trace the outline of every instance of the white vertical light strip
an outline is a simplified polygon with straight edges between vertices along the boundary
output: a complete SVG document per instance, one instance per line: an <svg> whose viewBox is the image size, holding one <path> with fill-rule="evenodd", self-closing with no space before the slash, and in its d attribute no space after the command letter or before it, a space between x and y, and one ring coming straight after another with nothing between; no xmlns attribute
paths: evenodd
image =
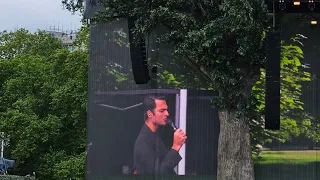
<svg viewBox="0 0 320 180"><path fill-rule="evenodd" d="M175 112L175 122L174 122L177 128L178 127L179 127L180 110L180 95L178 94L176 94L176 104L175 109L176 107ZM177 165L174 169L177 174L178 174L178 167Z"/></svg>
<svg viewBox="0 0 320 180"><path fill-rule="evenodd" d="M187 134L186 130L186 126L187 110L187 89L181 89L180 92L180 110L179 125L178 127L182 129L185 133L186 134ZM179 152L182 159L178 165L178 174L181 175L185 175L185 171L186 151L186 144L184 144L180 150Z"/></svg>
<svg viewBox="0 0 320 180"><path fill-rule="evenodd" d="M4 140L2 140L1 143L1 156L0 157L3 158L4 156Z"/></svg>
<svg viewBox="0 0 320 180"><path fill-rule="evenodd" d="M1 132L1 138L2 136L1 140L2 138L1 143L1 158L5 157L4 156L4 132Z"/></svg>

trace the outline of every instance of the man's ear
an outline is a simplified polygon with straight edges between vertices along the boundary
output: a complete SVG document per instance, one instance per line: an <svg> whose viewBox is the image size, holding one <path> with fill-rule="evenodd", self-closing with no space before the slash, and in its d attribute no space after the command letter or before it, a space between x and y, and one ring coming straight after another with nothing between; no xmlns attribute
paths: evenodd
<svg viewBox="0 0 320 180"><path fill-rule="evenodd" d="M147 115L150 119L151 118L153 114L154 113L150 110L147 111Z"/></svg>

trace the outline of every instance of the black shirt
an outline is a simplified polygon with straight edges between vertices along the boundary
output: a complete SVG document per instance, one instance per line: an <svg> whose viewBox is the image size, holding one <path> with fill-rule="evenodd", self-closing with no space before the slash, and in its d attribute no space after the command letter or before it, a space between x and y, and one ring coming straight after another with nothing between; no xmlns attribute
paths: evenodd
<svg viewBox="0 0 320 180"><path fill-rule="evenodd" d="M138 174L175 174L174 168L178 165L179 161L182 159L180 155L177 151L172 149L168 150L165 146L161 140L158 132L152 132L150 128L145 124L144 124L135 142L134 149L134 167Z"/></svg>

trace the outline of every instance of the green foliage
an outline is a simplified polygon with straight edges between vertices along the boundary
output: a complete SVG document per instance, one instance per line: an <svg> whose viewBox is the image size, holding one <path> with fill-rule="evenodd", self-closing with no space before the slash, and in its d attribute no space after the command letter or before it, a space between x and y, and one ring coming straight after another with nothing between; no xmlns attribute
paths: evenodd
<svg viewBox="0 0 320 180"><path fill-rule="evenodd" d="M74 13L74 12L79 11L83 11L84 9L84 5L83 7L84 0L62 0L62 3L66 9Z"/></svg>
<svg viewBox="0 0 320 180"><path fill-rule="evenodd" d="M276 140L280 142L284 142L292 138L302 135L307 136L316 132L311 129L318 123L315 122L311 123L311 118L305 111L303 107L304 103L300 100L302 93L302 83L305 82L311 81L310 75L302 65L303 53L301 47L303 45L301 41L307 38L302 35L298 34L295 37L291 38L291 42L288 43L282 42L281 61L281 86L280 97L281 95L280 104L280 125L281 131L273 131L264 129L264 118L263 120L265 103L265 70L262 68L260 79L253 88L253 95L257 109L256 113L252 119L251 124L252 141L253 145L262 144ZM314 138L315 142L320 139Z"/></svg>
<svg viewBox="0 0 320 180"><path fill-rule="evenodd" d="M77 35L77 37L74 42L73 45L74 46L77 48L84 50L89 50L89 34L90 30L89 26L84 23L83 22L83 26L80 29L80 30Z"/></svg>
<svg viewBox="0 0 320 180"><path fill-rule="evenodd" d="M57 49L61 48L61 41L49 35L44 31L39 31L33 34L29 33L26 29L20 29L15 32L8 32L6 31L0 32L0 59L11 59L16 56L24 53L28 54L44 56L48 56L55 52Z"/></svg>
<svg viewBox="0 0 320 180"><path fill-rule="evenodd" d="M0 99L2 103L0 105L0 132L4 132L9 141L5 148L5 156L16 161L14 169L12 173L19 175L26 175L36 171L37 179L62 179L58 175L63 177L67 176L73 179L83 179L84 173L84 163L81 159L85 151L87 104L87 89L88 53L87 49L81 49L71 52L62 46L60 41L43 32L39 32L31 34L23 30L18 30L17 32L11 33L2 32L2 36L0 49L3 56L0 60ZM64 169L68 165L72 174L67 175L63 173ZM39 43L28 43L38 39ZM23 46L19 43L26 43ZM3 42L3 37L7 38Z"/></svg>
<svg viewBox="0 0 320 180"><path fill-rule="evenodd" d="M174 47L175 56L183 59L191 64L202 73L211 84L213 89L218 90L221 97L214 102L218 107L238 108L240 104L246 104L250 95L250 90L258 78L260 68L264 63L264 49L261 42L262 33L266 27L267 18L265 10L260 1L251 0L251 1L238 0L234 1L193 1L189 0L181 1L172 0L166 1L139 1L131 2L120 0L102 0L101 2L105 8L104 12L97 13L95 21L107 21L117 15L126 16L135 20L135 26L133 30L135 37L140 37L151 32L156 27L160 24L166 27L167 31L161 38L162 41L170 43ZM62 1L67 6L75 8L80 1Z"/></svg>
<svg viewBox="0 0 320 180"><path fill-rule="evenodd" d="M189 71L192 69L186 64L182 64L178 59L174 59L169 65L165 65L158 63L158 69L163 73L158 73L157 77L158 87L159 88L181 89L197 89L208 90L212 90L212 83L208 82L203 76L192 71ZM179 69L179 71L176 70Z"/></svg>
<svg viewBox="0 0 320 180"><path fill-rule="evenodd" d="M107 21L116 14L135 18L135 25L134 34L138 37L149 33L160 24L168 30L161 37L162 42L170 43L173 47L176 57L172 62L166 62L157 65L162 71L158 75L159 88L194 88L220 91L220 99L215 99L215 103L222 107L237 107L242 115L249 119L251 130L253 148L257 144L263 144L274 139L284 142L289 139L303 134L308 137L313 137L317 139L316 133L318 125L303 109L303 104L300 99L302 87L301 82L310 81L310 74L303 69L301 61L303 57L301 40L305 38L301 35L292 38L292 43L282 44L281 61L281 132L264 130L264 125L265 75L264 65L265 57L263 43L265 36L267 18L260 1L244 1L240 0L219 2L220 1L168 1L146 2L138 1L129 3L118 0L105 0L101 1L106 8L106 12L97 14L96 21ZM66 3L72 6L76 5L79 1ZM253 85L252 96L248 95ZM190 67L194 70L190 72Z"/></svg>
<svg viewBox="0 0 320 180"><path fill-rule="evenodd" d="M310 75L303 66L302 61L304 57L301 47L303 45L301 41L307 38L298 33L295 37L291 38L291 42L286 43L282 41L281 62L281 131L273 131L264 129L265 88L265 69L261 69L261 73L260 78L252 89L252 100L247 111L247 115L250 119L250 124L252 139L252 143L253 153L259 149L255 146L258 144L264 144L267 142L271 142L274 140L284 142L295 137L302 136L318 141L319 139L318 133L319 123L306 113L303 107L303 103L300 99L302 92L302 83L311 81ZM188 65L183 66L179 60L176 59L170 63L170 65L165 65L160 64L159 67L164 69L162 74L159 74L158 80L160 85L164 84L169 88L173 88L177 89L182 88L194 88L210 90L211 84L206 81L203 77L196 73L191 71Z"/></svg>
<svg viewBox="0 0 320 180"><path fill-rule="evenodd" d="M56 179L68 179L83 180L85 168L84 169L85 159L85 153L81 153L80 155L68 157L66 160L62 161L58 164L54 165L57 167L55 167L56 171L55 171L54 175Z"/></svg>
<svg viewBox="0 0 320 180"><path fill-rule="evenodd" d="M220 98L213 101L218 108L237 108L239 115L250 123L253 146L274 140L283 142L291 138L301 135L308 137L318 138L317 131L319 124L305 113L300 99L302 86L301 82L310 81L310 74L303 69L301 61L304 54L298 45L290 44L282 44L281 63L281 131L269 131L264 129L264 121L265 73L264 66L265 58L263 41L267 18L261 1L252 0L248 1L241 0L229 1L178 1L171 0L154 2L138 1L131 2L119 0L103 0L102 2L107 10L103 13L98 13L95 20L100 21L108 21L116 15L128 16L135 19L135 28L133 32L137 38L149 33L159 25L163 25L168 31L160 37L163 42L171 43L174 49L174 55L178 58L168 64L159 64L160 68L169 68L163 69L163 73L158 75L158 83L164 86L174 88L189 88L212 89L219 91ZM116 69L112 63L106 73L114 75L114 83L118 82L120 87L126 78L122 74L116 75L121 71ZM75 11L80 1L62 1ZM301 45L300 41L303 36L299 35L291 40ZM184 72L191 67L197 71L189 72ZM177 60L181 58L186 65L181 67L182 63ZM176 72L176 68L182 68L181 72Z"/></svg>

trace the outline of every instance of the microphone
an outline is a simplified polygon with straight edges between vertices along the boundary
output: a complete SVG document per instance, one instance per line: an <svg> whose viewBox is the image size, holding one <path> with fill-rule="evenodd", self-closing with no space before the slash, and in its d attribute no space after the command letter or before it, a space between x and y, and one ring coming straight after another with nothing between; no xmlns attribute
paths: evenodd
<svg viewBox="0 0 320 180"><path fill-rule="evenodd" d="M167 122L173 129L175 131L178 129L175 125L171 119L167 119Z"/></svg>
<svg viewBox="0 0 320 180"><path fill-rule="evenodd" d="M171 119L167 119L167 124L169 124L173 129L175 131L178 129L175 125ZM184 143L188 142L187 141L186 139Z"/></svg>

